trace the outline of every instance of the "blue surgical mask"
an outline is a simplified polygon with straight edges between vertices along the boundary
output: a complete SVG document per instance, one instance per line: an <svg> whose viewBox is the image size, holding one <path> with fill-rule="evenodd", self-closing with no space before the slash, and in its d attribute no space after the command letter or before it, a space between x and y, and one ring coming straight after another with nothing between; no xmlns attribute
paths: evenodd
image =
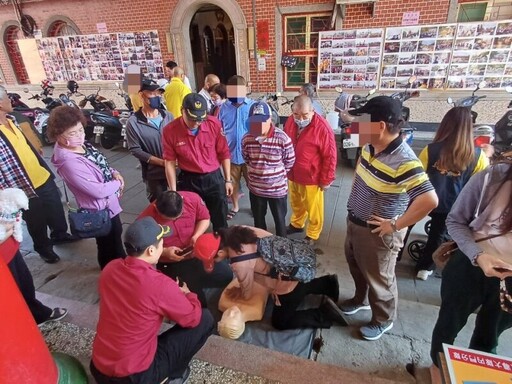
<svg viewBox="0 0 512 384"><path fill-rule="evenodd" d="M155 96L148 98L149 102L149 106L154 109L156 109L160 108L161 102L160 97L158 96Z"/></svg>
<svg viewBox="0 0 512 384"><path fill-rule="evenodd" d="M193 134L191 135L197 136L198 132L199 132L199 128L195 128L193 129L189 129L189 131Z"/></svg>
<svg viewBox="0 0 512 384"><path fill-rule="evenodd" d="M311 123L311 118L303 120L298 119L294 119L295 122L300 129L302 129L306 127Z"/></svg>
<svg viewBox="0 0 512 384"><path fill-rule="evenodd" d="M246 97L228 97L228 99L231 103L236 104L240 104L244 102L245 98Z"/></svg>

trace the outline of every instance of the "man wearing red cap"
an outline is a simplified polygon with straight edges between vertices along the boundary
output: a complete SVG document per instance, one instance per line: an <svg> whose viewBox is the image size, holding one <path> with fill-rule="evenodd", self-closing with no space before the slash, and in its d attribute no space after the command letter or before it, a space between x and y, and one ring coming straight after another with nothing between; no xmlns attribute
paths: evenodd
<svg viewBox="0 0 512 384"><path fill-rule="evenodd" d="M210 216L204 202L199 195L193 192L183 191L165 191L158 196L155 202L150 204L139 216L139 218L150 216L155 219L158 224L170 227L174 235L164 238L164 249L157 268L168 276L186 283L192 292L196 293L203 307L207 306L204 288L223 288L230 283L233 278L232 272L227 262L216 263L210 270L205 270L200 260L196 258L192 248L198 239L210 226Z"/></svg>

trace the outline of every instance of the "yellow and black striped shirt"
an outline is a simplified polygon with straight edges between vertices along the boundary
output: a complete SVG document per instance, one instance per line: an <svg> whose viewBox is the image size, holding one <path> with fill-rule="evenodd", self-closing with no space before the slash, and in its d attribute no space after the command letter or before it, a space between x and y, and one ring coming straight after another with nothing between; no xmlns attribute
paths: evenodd
<svg viewBox="0 0 512 384"><path fill-rule="evenodd" d="M367 221L373 215L388 219L400 216L405 212L411 201L420 195L434 189L420 162L408 144L400 136L389 144L385 150L375 155L373 146L366 144L362 149L360 161L357 167L354 181L348 201L348 211L363 221Z"/></svg>

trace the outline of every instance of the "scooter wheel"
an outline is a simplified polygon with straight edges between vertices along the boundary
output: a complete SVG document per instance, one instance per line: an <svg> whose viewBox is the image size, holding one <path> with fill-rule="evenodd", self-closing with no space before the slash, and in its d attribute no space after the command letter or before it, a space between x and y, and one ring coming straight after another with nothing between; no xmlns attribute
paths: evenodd
<svg viewBox="0 0 512 384"><path fill-rule="evenodd" d="M106 138L103 136L101 136L100 141L100 143L103 148L108 150L111 149L115 146L116 142L114 140Z"/></svg>
<svg viewBox="0 0 512 384"><path fill-rule="evenodd" d="M424 228L424 229L427 235L428 235L431 229L431 224L432 224L431 220L429 220L425 223Z"/></svg>
<svg viewBox="0 0 512 384"><path fill-rule="evenodd" d="M426 242L422 240L413 240L408 246L408 252L412 260L413 260L417 262L421 257L425 248L426 244Z"/></svg>

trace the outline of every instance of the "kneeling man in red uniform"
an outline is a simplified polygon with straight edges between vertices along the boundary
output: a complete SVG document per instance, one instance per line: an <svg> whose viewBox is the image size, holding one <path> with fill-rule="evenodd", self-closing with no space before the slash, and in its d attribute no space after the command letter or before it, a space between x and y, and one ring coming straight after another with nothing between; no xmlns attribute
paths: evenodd
<svg viewBox="0 0 512 384"><path fill-rule="evenodd" d="M161 227L151 216L137 220L127 228L124 238L128 257L110 262L101 273L99 281L100 310L96 336L94 341L91 365L91 372L98 384L111 383L160 383L168 379L173 383L183 383L190 373L189 362L204 344L214 329L214 321L210 312L206 309L202 309L196 294L190 292L186 285L180 286L177 282L155 269L156 264L163 250L163 237L170 234L170 227ZM164 317L176 323L171 329L158 335Z"/></svg>

